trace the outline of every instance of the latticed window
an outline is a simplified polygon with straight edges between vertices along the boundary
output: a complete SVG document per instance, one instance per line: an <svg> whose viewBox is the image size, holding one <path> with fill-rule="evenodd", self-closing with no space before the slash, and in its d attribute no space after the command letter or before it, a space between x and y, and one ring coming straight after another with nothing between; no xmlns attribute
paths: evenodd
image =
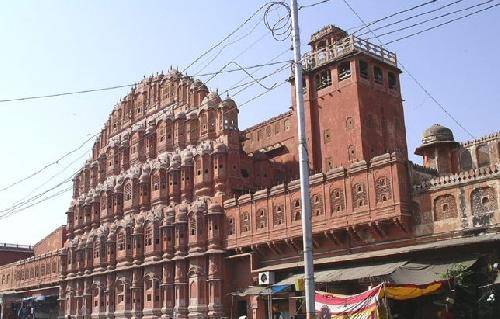
<svg viewBox="0 0 500 319"><path fill-rule="evenodd" d="M377 203L385 202L386 201L391 199L392 197L391 181L386 177L384 175L383 177L379 177L376 181L376 199Z"/></svg>
<svg viewBox="0 0 500 319"><path fill-rule="evenodd" d="M94 252L94 258L98 258L99 256L99 254L100 246L98 242L95 242L94 245L94 249L93 254Z"/></svg>
<svg viewBox="0 0 500 319"><path fill-rule="evenodd" d="M321 196L317 194L316 194L312 196L312 213L317 216L322 215L323 213L323 201Z"/></svg>
<svg viewBox="0 0 500 319"><path fill-rule="evenodd" d="M284 129L285 131L289 131L291 127L290 120L289 121L288 119L284 121Z"/></svg>
<svg viewBox="0 0 500 319"><path fill-rule="evenodd" d="M228 226L228 235L232 235L235 234L235 223L234 218L229 218L227 222Z"/></svg>
<svg viewBox="0 0 500 319"><path fill-rule="evenodd" d="M292 217L292 221L300 221L301 219L301 204L299 199L298 199L294 201Z"/></svg>
<svg viewBox="0 0 500 319"><path fill-rule="evenodd" d="M473 190L471 194L471 201L472 211L473 215L478 215L490 213L496 211L498 206L497 201L495 189L491 187L485 187L479 188Z"/></svg>
<svg viewBox="0 0 500 319"><path fill-rule="evenodd" d="M196 219L193 217L191 217L189 222L190 232L191 235L196 235L197 231Z"/></svg>
<svg viewBox="0 0 500 319"><path fill-rule="evenodd" d="M259 229L263 229L263 228L267 227L267 212L265 209L261 209L257 211L256 220L256 224Z"/></svg>
<svg viewBox="0 0 500 319"><path fill-rule="evenodd" d="M242 212L240 216L240 229L241 233L247 232L250 231L250 216L248 212Z"/></svg>
<svg viewBox="0 0 500 319"><path fill-rule="evenodd" d="M284 221L284 212L283 205L277 205L274 207L273 218L273 225L275 226L282 225Z"/></svg>
<svg viewBox="0 0 500 319"><path fill-rule="evenodd" d="M149 246L152 245L153 231L153 227L150 225L148 225L145 230L144 241L145 246Z"/></svg>
<svg viewBox="0 0 500 319"><path fill-rule="evenodd" d="M121 251L125 249L125 235L123 233L119 233L117 237L117 246L119 251Z"/></svg>
<svg viewBox="0 0 500 319"><path fill-rule="evenodd" d="M125 200L128 201L132 199L132 187L131 183L127 183L124 188L124 192Z"/></svg>
<svg viewBox="0 0 500 319"><path fill-rule="evenodd" d="M435 221L443 220L451 218L456 218L458 215L457 207L455 199L453 195L447 194L448 195L443 195L436 198L434 202L434 217Z"/></svg>
<svg viewBox="0 0 500 319"><path fill-rule="evenodd" d="M353 206L354 208L358 208L367 205L367 196L365 184L357 183L352 187L353 201Z"/></svg>
<svg viewBox="0 0 500 319"><path fill-rule="evenodd" d="M345 207L344 194L343 190L339 188L336 188L331 192L330 197L332 210L332 214L336 212L340 212L344 210Z"/></svg>
<svg viewBox="0 0 500 319"><path fill-rule="evenodd" d="M152 184L154 192L155 191L159 190L160 186L160 179L158 175L153 175L152 180Z"/></svg>

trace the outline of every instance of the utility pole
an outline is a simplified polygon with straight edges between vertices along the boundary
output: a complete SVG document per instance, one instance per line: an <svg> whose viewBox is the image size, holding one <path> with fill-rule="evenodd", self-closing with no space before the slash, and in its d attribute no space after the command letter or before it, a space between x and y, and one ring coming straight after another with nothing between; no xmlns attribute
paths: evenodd
<svg viewBox="0 0 500 319"><path fill-rule="evenodd" d="M295 79L295 92L297 112L298 134L298 148L300 176L301 206L302 236L303 234L303 246L305 282L305 295L307 319L311 319L315 318L315 288L313 262L312 247L311 205L309 186L309 165L305 132L304 106L303 89L302 67L300 47L300 40L298 20L298 9L296 0L291 0L292 38L294 51Z"/></svg>

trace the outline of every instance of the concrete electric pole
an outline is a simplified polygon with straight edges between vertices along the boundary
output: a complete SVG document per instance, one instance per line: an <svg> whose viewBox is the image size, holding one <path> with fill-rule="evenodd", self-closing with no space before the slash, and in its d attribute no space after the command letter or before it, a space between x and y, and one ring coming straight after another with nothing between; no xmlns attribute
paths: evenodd
<svg viewBox="0 0 500 319"><path fill-rule="evenodd" d="M298 150L300 170L301 208L301 214L303 241L303 245L305 280L305 295L307 319L311 319L315 317L315 288L313 262L312 247L311 205L309 186L309 165L305 132L304 108L303 87L302 68L298 19L298 9L296 0L291 0L292 35L292 39L294 51L295 81L295 92L297 112L298 136Z"/></svg>

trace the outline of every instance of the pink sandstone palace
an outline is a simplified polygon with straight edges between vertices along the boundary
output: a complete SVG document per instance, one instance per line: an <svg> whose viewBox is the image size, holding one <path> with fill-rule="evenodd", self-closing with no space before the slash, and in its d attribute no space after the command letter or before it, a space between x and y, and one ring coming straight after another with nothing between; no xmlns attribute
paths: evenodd
<svg viewBox="0 0 500 319"><path fill-rule="evenodd" d="M294 103L289 111L242 131L238 128L238 107L231 98L222 98L199 81L171 69L167 74L152 76L141 81L112 111L93 147L92 155L74 179L73 199L67 212L67 222L34 247L34 257L0 266L0 293L26 296L57 295L58 318L237 318L243 315L253 319L267 318L267 297L262 294L268 283L290 284L302 272L301 203L299 199L296 111ZM328 282L318 279L317 286L346 292L365 289L410 260L438 257L454 260L480 255L498 259L500 235L499 191L500 187L500 133L460 143L455 141L451 129L435 124L424 132L421 145L414 153L423 157L423 166L409 161L396 55L333 26L327 26L310 37L311 52L304 56L304 94L306 114L306 130L311 173L310 179L315 270L319 273L335 269L343 271L343 275ZM300 293L291 287L272 306L297 318L302 311ZM7 303L2 303L4 318L11 318ZM294 81L290 78L293 102Z"/></svg>

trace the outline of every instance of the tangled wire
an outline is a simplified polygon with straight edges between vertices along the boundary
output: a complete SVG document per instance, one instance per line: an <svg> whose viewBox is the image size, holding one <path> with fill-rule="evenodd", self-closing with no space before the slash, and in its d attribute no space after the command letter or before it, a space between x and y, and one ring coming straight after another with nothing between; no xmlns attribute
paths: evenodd
<svg viewBox="0 0 500 319"><path fill-rule="evenodd" d="M268 4L265 11L263 16L263 20L265 25L271 32L274 39L278 41L284 41L290 37L291 33L291 10L288 4L283 1L273 1Z"/></svg>

